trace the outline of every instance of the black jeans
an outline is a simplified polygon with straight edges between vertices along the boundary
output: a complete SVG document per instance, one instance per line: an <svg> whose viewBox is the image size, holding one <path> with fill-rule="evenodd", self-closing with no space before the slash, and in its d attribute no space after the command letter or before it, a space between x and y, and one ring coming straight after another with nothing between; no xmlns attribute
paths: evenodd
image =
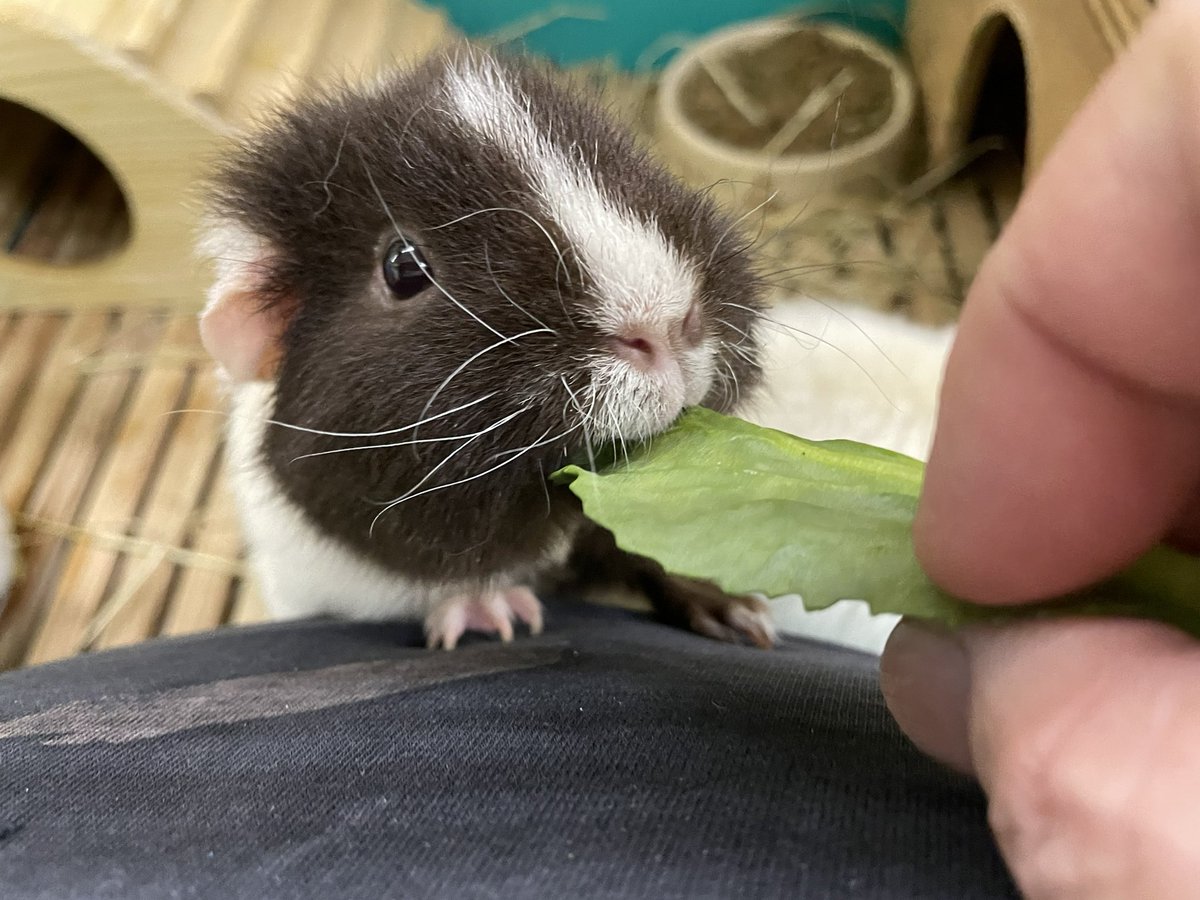
<svg viewBox="0 0 1200 900"><path fill-rule="evenodd" d="M739 897L995 898L1015 895L986 827L984 803L976 787L939 769L911 749L889 719L878 690L875 659L820 644L792 641L772 653L724 645L617 610L563 603L550 605L547 633L506 646L480 638L451 653L423 650L418 626L369 626L316 622L271 626L149 644L0 676L0 898L242 898L676 898Z"/></svg>

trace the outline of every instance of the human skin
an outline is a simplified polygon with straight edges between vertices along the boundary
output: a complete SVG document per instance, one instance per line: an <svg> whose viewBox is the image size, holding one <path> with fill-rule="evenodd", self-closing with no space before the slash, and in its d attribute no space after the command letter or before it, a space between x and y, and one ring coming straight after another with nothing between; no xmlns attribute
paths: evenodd
<svg viewBox="0 0 1200 900"><path fill-rule="evenodd" d="M1200 55L1200 2L1161 2L1140 36L1102 82L1038 174L972 287L946 374L940 418L915 527L916 551L931 577L951 593L985 604L1017 604L1063 594L1113 574L1161 540L1200 550ZM977 778L989 797L989 817L1003 853L1023 892L1031 898L1163 898L1200 896L1200 643L1163 625L1114 619L1044 621L950 633L905 621L892 635L882 665L883 688L894 717L920 749Z"/></svg>

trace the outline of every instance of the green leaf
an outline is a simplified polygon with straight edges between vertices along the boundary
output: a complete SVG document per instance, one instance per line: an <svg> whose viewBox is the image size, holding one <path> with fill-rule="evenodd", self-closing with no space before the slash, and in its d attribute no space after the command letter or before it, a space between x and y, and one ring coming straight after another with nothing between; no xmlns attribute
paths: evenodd
<svg viewBox="0 0 1200 900"><path fill-rule="evenodd" d="M915 561L910 529L923 476L923 463L898 453L848 441L813 442L700 408L687 412L673 428L623 461L597 473L572 464L554 474L553 481L567 484L581 500L586 515L611 531L622 549L654 559L676 574L711 580L730 593L800 594L807 609L820 609L842 599L864 599L875 613L897 613L957 625L977 619L1064 612L1153 616L1200 635L1200 560L1160 547L1107 585L1068 600L1017 609L982 608L953 599L932 584Z"/></svg>

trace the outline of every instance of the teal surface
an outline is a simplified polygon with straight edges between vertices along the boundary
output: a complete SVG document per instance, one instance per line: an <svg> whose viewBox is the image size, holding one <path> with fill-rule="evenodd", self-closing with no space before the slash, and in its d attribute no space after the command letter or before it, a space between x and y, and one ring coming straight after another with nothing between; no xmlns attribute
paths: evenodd
<svg viewBox="0 0 1200 900"><path fill-rule="evenodd" d="M741 20L791 12L805 12L851 25L895 46L899 41L906 0L693 0L677 3L652 0L608 0L555 2L551 0L429 0L446 10L459 29L472 36L492 36L542 22L524 37L524 46L565 64L609 57L630 70L660 63L680 45L724 25Z"/></svg>

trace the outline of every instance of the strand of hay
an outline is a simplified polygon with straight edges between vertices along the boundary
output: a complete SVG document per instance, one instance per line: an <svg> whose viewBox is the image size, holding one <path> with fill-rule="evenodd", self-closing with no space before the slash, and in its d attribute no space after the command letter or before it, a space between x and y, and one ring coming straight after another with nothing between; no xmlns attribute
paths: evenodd
<svg viewBox="0 0 1200 900"><path fill-rule="evenodd" d="M75 370L81 374L92 374L108 372L138 370L169 367L174 368L208 364L211 358L201 350L182 348L163 348L146 353L132 352L95 354L82 358L74 364Z"/></svg>
<svg viewBox="0 0 1200 900"><path fill-rule="evenodd" d="M769 115L740 85L721 60L714 57L710 54L697 55L697 62L729 103L746 121L758 127L765 126Z"/></svg>
<svg viewBox="0 0 1200 900"><path fill-rule="evenodd" d="M835 102L841 97L854 81L854 75L848 68L844 68L825 85L812 91L793 115L762 148L763 153L770 157L778 157L820 116Z"/></svg>
<svg viewBox="0 0 1200 900"><path fill-rule="evenodd" d="M518 19L486 35L482 40L486 43L499 46L521 40L536 31L540 30L553 23L564 20L598 21L607 21L607 10L602 7L559 4Z"/></svg>
<svg viewBox="0 0 1200 900"><path fill-rule="evenodd" d="M19 513L15 518L19 528L44 536L68 540L83 545L93 545L99 548L143 559L162 553L161 560L185 567L198 568L233 577L244 576L245 566L241 560L197 552L180 546L145 538L132 537L121 532L87 528Z"/></svg>
<svg viewBox="0 0 1200 900"><path fill-rule="evenodd" d="M91 650L107 628L121 611L134 600L138 592L154 573L167 559L169 546L161 545L142 559L136 574L127 581L122 590L109 597L95 612L84 631L76 651Z"/></svg>

